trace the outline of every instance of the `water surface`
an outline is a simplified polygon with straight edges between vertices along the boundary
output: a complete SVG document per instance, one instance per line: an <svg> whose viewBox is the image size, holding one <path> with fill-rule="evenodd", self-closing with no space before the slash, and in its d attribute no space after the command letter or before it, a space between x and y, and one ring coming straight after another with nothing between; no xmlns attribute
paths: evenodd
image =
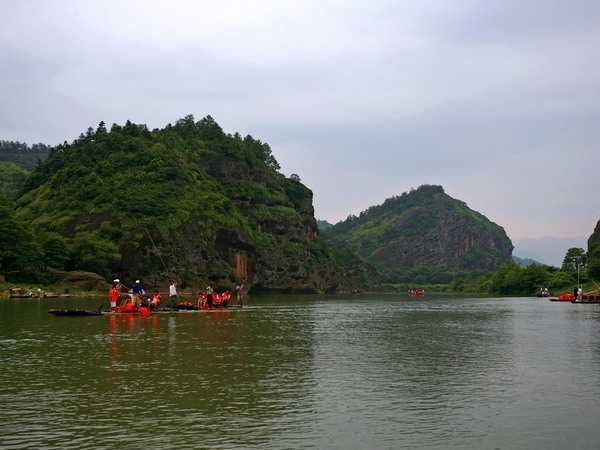
<svg viewBox="0 0 600 450"><path fill-rule="evenodd" d="M600 393L600 305L571 305L535 298L478 298L371 294L354 296L251 296L248 309L171 314L64 317L48 315L48 308L98 308L101 299L17 299L0 301L0 448L123 449L127 448L282 448L382 449L413 448L533 449L596 448L600 435L597 424Z"/></svg>

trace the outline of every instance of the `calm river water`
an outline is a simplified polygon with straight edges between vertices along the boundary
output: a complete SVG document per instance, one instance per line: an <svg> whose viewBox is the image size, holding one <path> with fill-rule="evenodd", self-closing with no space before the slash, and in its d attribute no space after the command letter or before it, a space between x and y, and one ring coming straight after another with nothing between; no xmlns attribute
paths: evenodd
<svg viewBox="0 0 600 450"><path fill-rule="evenodd" d="M571 305L534 298L472 298L429 295L423 298L373 294L349 296L249 296L249 307L242 310L156 314L145 317L125 316L60 317L48 314L48 308L98 308L101 299L5 299L0 301L0 448L113 449L171 448L176 449L396 449L445 448L486 449L596 449L600 440L600 305Z"/></svg>

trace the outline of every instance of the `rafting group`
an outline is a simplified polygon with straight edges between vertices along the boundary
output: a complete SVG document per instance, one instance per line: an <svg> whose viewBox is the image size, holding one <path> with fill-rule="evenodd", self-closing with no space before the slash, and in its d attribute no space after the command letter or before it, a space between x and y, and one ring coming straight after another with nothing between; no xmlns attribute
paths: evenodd
<svg viewBox="0 0 600 450"><path fill-rule="evenodd" d="M125 286L121 283L119 279L114 279L108 291L108 297L111 312L147 312L158 311L161 305L162 297L159 291L155 290L152 294L148 294L140 283L140 280L136 280L134 285L129 289L124 292ZM224 308L229 306L231 295L228 289L220 293L214 291L213 285L208 286L205 293L199 293L196 304L178 299L177 288L177 282L172 278L169 283L169 303L168 308L171 310L204 310ZM243 283L239 282L235 288L237 297L237 307L243 307L243 301L242 297L245 287Z"/></svg>

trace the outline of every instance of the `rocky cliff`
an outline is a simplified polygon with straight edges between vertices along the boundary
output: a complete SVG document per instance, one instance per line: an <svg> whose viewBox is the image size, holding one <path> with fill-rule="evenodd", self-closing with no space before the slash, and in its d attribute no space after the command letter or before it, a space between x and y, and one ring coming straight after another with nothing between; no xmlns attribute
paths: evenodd
<svg viewBox="0 0 600 450"><path fill-rule="evenodd" d="M170 277L176 278L182 290L196 293L212 283L220 289L232 288L240 279L255 292L320 292L335 291L341 279L339 269L319 238L312 202L312 192L295 177L287 178L279 172L279 167L267 144L248 136L226 134L210 116L197 122L189 116L163 128L150 131L145 126L129 123L106 130L103 123L95 130L90 129L73 143L62 145L53 150L47 160L34 171L16 202L18 215L32 224L39 233L58 233L82 248L76 254L83 255L71 265L103 274L107 280L118 277L128 285L139 278L146 288L165 287Z"/></svg>
<svg viewBox="0 0 600 450"><path fill-rule="evenodd" d="M387 200L381 205L370 208L357 217L351 217L327 230L336 238L345 240L356 253L377 267L390 269L399 268L430 267L444 269L471 270L492 270L503 264L512 262L512 244L503 229L480 214L470 209L462 202L449 197L440 186L422 186L415 190Z"/></svg>

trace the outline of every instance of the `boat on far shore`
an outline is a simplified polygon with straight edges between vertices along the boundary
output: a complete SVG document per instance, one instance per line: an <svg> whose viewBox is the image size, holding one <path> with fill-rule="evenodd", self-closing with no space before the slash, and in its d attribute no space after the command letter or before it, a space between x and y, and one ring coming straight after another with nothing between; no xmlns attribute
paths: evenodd
<svg viewBox="0 0 600 450"><path fill-rule="evenodd" d="M410 289L407 293L411 296L424 296L425 292L424 290L418 289Z"/></svg>

